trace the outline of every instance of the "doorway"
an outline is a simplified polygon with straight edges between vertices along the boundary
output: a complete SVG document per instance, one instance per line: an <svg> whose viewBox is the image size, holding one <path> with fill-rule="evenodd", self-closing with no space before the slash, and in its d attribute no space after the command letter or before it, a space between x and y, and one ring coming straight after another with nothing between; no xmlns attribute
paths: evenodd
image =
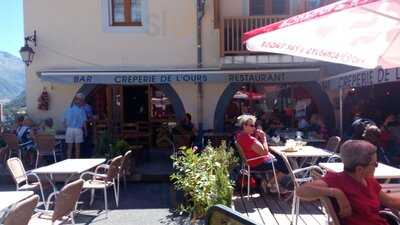
<svg viewBox="0 0 400 225"><path fill-rule="evenodd" d="M141 121L149 121L149 111L148 102L149 104L148 96L148 92L149 86L125 86L123 89L123 107L124 123L133 123Z"/></svg>

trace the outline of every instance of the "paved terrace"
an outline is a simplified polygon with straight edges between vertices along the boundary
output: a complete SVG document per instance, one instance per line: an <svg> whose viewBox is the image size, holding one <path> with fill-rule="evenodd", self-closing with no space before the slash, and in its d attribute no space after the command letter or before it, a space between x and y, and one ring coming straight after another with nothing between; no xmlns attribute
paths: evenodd
<svg viewBox="0 0 400 225"><path fill-rule="evenodd" d="M248 216L252 220L257 223L261 225L290 225L291 217L291 197L289 201L286 201L282 198L278 198L276 194L272 195L261 196L255 193L251 198L235 196L233 200L233 208L237 211L243 215ZM298 225L327 225L327 218L321 210L321 205L317 202L303 202L303 200L300 204L300 215L298 221Z"/></svg>

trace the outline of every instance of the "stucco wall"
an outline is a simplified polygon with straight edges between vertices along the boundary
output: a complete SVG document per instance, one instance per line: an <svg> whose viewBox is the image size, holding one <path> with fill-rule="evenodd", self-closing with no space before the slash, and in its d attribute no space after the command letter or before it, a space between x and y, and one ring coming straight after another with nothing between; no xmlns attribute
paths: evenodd
<svg viewBox="0 0 400 225"><path fill-rule="evenodd" d="M161 69L196 68L197 62L196 33L196 1L167 0L147 0L148 27L146 32L114 32L106 31L102 22L104 18L102 4L103 0L37 0L33 1L24 0L25 35L31 34L33 30L37 30L38 40L34 61L27 70L27 99L28 113L35 119L42 119L50 116L58 120L80 86L76 85L59 85L41 81L36 75L37 71L52 69L69 69L73 68L84 69L127 69L131 70L140 69ZM218 30L213 28L213 6L212 1L207 1L203 30L203 57L205 67L219 67L219 43ZM37 111L37 100L44 86L49 90L51 102L49 111ZM191 99L193 88L179 88L181 97ZM197 109L193 107L194 102L188 99L186 108L196 116Z"/></svg>

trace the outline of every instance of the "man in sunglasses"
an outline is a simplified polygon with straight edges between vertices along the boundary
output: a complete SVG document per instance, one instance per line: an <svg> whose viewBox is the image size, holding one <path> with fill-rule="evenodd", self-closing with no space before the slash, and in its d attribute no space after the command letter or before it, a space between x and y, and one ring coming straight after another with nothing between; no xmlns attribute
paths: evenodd
<svg viewBox="0 0 400 225"><path fill-rule="evenodd" d="M376 148L373 144L363 140L349 140L342 145L340 152L344 167L344 171L339 173L332 173L328 172L322 179L307 183L297 188L296 194L304 200L316 200L322 197L330 197L336 202L339 208L338 213L341 225L388 225L387 221L379 215L380 211L382 205L389 208L396 209L400 209L400 199L389 195L383 191L381 186L374 178L375 169L378 165L377 159Z"/></svg>

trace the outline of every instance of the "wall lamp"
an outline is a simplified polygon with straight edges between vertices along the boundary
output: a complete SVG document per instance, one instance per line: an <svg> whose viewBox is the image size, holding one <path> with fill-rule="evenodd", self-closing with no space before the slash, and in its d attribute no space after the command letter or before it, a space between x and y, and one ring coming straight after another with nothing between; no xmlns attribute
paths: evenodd
<svg viewBox="0 0 400 225"><path fill-rule="evenodd" d="M29 46L29 42L35 43L34 44L35 48L37 43L36 31L36 29L33 34L34 35L26 36L25 39L25 44L20 50L20 54L22 59L26 65L27 66L28 66L32 63L33 57L35 53L31 47Z"/></svg>

